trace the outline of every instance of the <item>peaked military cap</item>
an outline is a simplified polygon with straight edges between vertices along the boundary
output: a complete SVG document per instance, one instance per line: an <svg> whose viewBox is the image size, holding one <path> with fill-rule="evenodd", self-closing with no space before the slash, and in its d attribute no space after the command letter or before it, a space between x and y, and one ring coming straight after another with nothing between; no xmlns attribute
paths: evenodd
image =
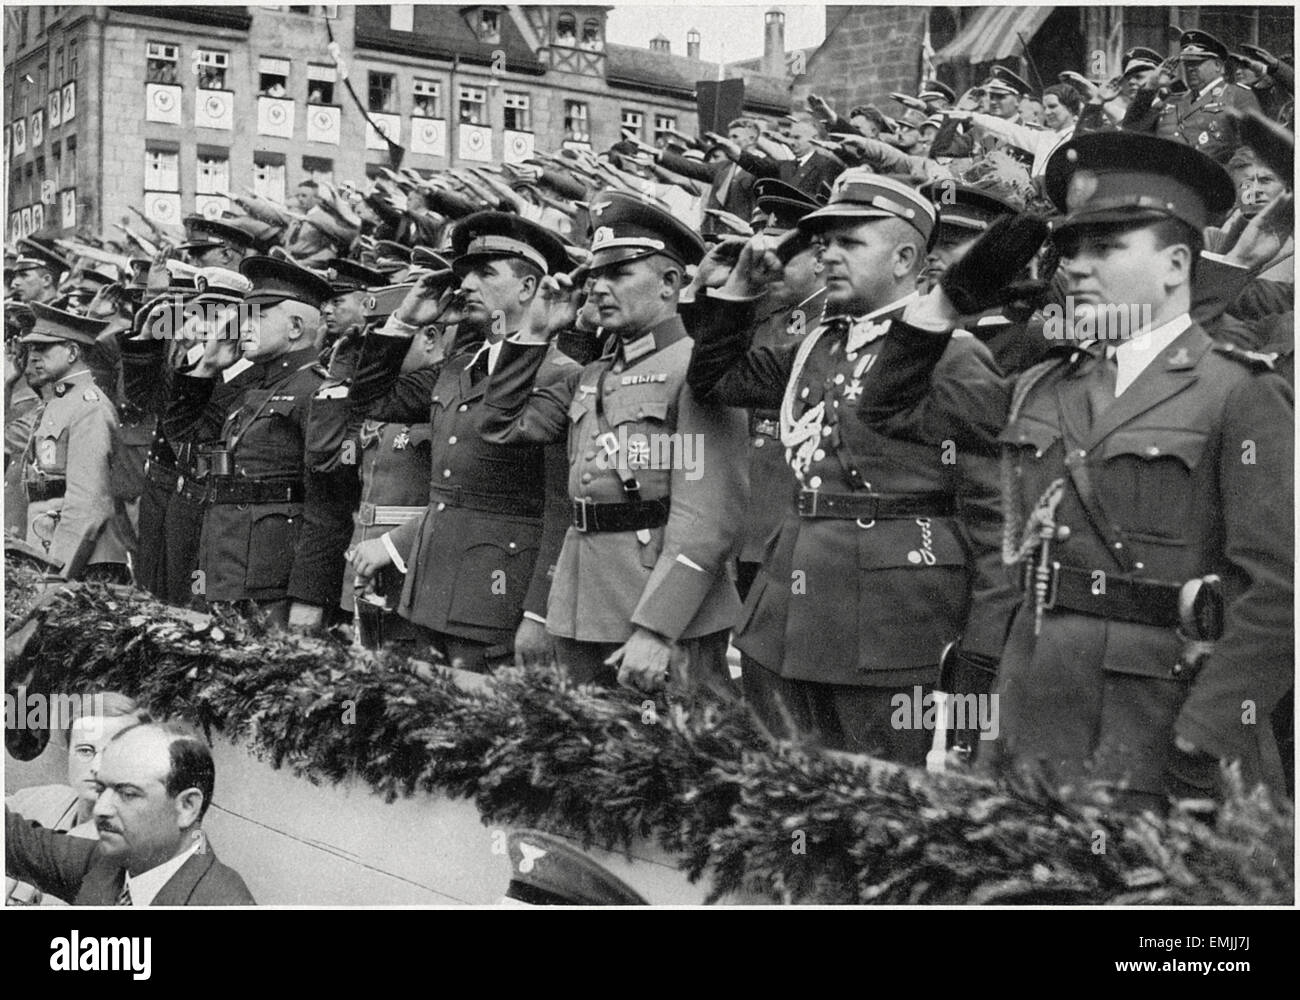
<svg viewBox="0 0 1300 1000"><path fill-rule="evenodd" d="M763 227L766 232L782 232L795 228L801 219L825 203L819 202L801 190L779 180L771 178L761 178L754 184L756 199L756 218L761 221L765 220Z"/></svg>
<svg viewBox="0 0 1300 1000"><path fill-rule="evenodd" d="M797 226L802 230L813 231L841 221L866 221L893 217L905 221L919 232L929 248L932 244L937 228L938 214L930 200L908 184L872 172L869 168L855 167L844 171L835 180L827 205L805 216Z"/></svg>
<svg viewBox="0 0 1300 1000"><path fill-rule="evenodd" d="M1180 38L1180 60L1185 61L1201 61L1207 59L1228 60L1228 47L1214 36L1204 31L1194 29L1183 32Z"/></svg>
<svg viewBox="0 0 1300 1000"><path fill-rule="evenodd" d="M990 80L985 84L985 89L991 92L1003 94L1012 93L1021 96L1030 96L1033 92L1033 88L1021 77L1006 67L1000 65L996 65L992 68Z"/></svg>
<svg viewBox="0 0 1300 1000"><path fill-rule="evenodd" d="M334 296L359 290L383 286L388 283L387 275L355 261L345 258L334 258L326 263L328 279Z"/></svg>
<svg viewBox="0 0 1300 1000"><path fill-rule="evenodd" d="M312 271L285 259L267 256L257 256L244 259L239 266L240 273L252 281L252 287L245 295L245 302L266 305L273 305L288 300L298 301L318 309L333 295L329 284L324 278Z"/></svg>
<svg viewBox="0 0 1300 1000"><path fill-rule="evenodd" d="M552 835L533 830L511 831L507 838L507 850L511 865L511 881L506 894L507 898L531 905L573 905L592 906L647 905L646 900L630 887L572 844Z"/></svg>
<svg viewBox="0 0 1300 1000"><path fill-rule="evenodd" d="M453 271L461 278L475 265L486 260L513 258L527 261L548 275L568 270L568 259L561 241L547 229L512 213L486 211L472 214L458 222L452 233Z"/></svg>
<svg viewBox="0 0 1300 1000"><path fill-rule="evenodd" d="M251 280L238 272L227 268L215 267L199 268L193 279L198 295L192 300L197 303L240 302L253 286Z"/></svg>
<svg viewBox="0 0 1300 1000"><path fill-rule="evenodd" d="M986 191L966 185L955 185L948 181L934 181L922 186L919 190L937 206L939 211L939 225L977 232L985 231L994 220L1003 215L1016 214L1019 210L1014 204Z"/></svg>
<svg viewBox="0 0 1300 1000"><path fill-rule="evenodd" d="M428 270L446 270L451 268L451 264L445 256L426 247L419 246L412 248L410 254L410 267Z"/></svg>
<svg viewBox="0 0 1300 1000"><path fill-rule="evenodd" d="M921 85L918 95L919 99L928 104L932 103L945 102L950 105L955 103L957 99L956 95L952 88L938 80L931 79L926 81Z"/></svg>
<svg viewBox="0 0 1300 1000"><path fill-rule="evenodd" d="M1056 229L1061 230L1078 225L1130 222L1167 217L1177 218L1200 231L1234 206L1236 190L1226 171L1203 153L1183 143L1131 132L1105 132L1076 137L1059 148L1047 162L1045 179L1048 197L1067 217Z"/></svg>
<svg viewBox="0 0 1300 1000"><path fill-rule="evenodd" d="M30 307L35 318L32 329L20 338L22 343L48 344L71 342L87 346L95 346L97 334L102 332L106 325L104 321L50 307L41 303L31 303Z"/></svg>
<svg viewBox="0 0 1300 1000"><path fill-rule="evenodd" d="M51 244L33 237L28 237L19 241L18 248L20 255L8 268L11 272L22 272L39 268L44 268L56 276L70 270L71 262L61 255Z"/></svg>
<svg viewBox="0 0 1300 1000"><path fill-rule="evenodd" d="M1154 50L1149 48L1139 46L1131 48L1124 52L1121 63L1122 69L1121 79L1126 79L1134 74L1158 68L1163 61L1162 57Z"/></svg>
<svg viewBox="0 0 1300 1000"><path fill-rule="evenodd" d="M178 250L199 250L224 245L233 245L242 249L253 249L258 240L249 226L241 224L242 220L235 220L223 218L211 219L201 215L193 214L183 219L187 232L187 242L179 245Z"/></svg>
<svg viewBox="0 0 1300 1000"><path fill-rule="evenodd" d="M702 238L691 228L664 209L634 195L622 192L603 191L593 196L589 208L592 230L590 267L594 269L658 254L665 255L684 265L695 265L701 261L706 251Z"/></svg>

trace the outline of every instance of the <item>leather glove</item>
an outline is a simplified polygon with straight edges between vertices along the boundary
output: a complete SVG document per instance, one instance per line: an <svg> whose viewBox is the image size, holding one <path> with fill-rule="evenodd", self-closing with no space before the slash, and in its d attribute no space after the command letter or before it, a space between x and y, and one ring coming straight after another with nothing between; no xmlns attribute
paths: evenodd
<svg viewBox="0 0 1300 1000"><path fill-rule="evenodd" d="M1164 782L1166 793L1176 800L1207 800L1218 801L1221 796L1219 760L1215 757L1198 749L1189 752L1171 745L1164 771Z"/></svg>
<svg viewBox="0 0 1300 1000"><path fill-rule="evenodd" d="M1048 236L1048 227L1041 218L1027 214L998 218L961 260L952 265L939 280L941 288L961 315L975 315L1007 301L1009 294L1015 297L1023 293L1009 288L1023 272Z"/></svg>

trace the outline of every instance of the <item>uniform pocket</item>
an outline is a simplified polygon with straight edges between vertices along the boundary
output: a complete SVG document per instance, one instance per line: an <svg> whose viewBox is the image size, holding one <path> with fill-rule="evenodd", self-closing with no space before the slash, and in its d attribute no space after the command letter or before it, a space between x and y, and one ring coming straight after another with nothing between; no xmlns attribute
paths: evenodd
<svg viewBox="0 0 1300 1000"><path fill-rule="evenodd" d="M1193 477L1204 456L1209 435L1205 432L1183 428L1135 428L1116 432L1107 441L1105 457L1105 476L1098 477L1106 509L1115 512L1126 532L1136 537L1165 542L1182 541L1193 512Z"/></svg>
<svg viewBox="0 0 1300 1000"><path fill-rule="evenodd" d="M537 554L537 532L535 528L502 523L486 531L477 531L478 538L461 550L448 619L464 624L497 629L513 629L518 625L520 609L530 584Z"/></svg>
<svg viewBox="0 0 1300 1000"><path fill-rule="evenodd" d="M301 504L276 504L256 507L249 534L248 560L245 585L247 590L252 591L287 588L301 525Z"/></svg>

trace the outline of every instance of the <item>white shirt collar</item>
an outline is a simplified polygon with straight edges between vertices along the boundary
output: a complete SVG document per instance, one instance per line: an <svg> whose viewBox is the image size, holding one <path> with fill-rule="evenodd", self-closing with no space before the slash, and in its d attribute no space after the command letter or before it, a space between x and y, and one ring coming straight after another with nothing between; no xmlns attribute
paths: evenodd
<svg viewBox="0 0 1300 1000"><path fill-rule="evenodd" d="M815 148L808 151L808 152L798 159L798 165L801 166L806 165L813 156L816 151Z"/></svg>
<svg viewBox="0 0 1300 1000"><path fill-rule="evenodd" d="M1209 92L1223 82L1224 78L1220 76L1204 86L1196 89L1197 91L1197 99Z"/></svg>
<svg viewBox="0 0 1300 1000"><path fill-rule="evenodd" d="M187 861L203 847L205 839L201 831L195 831L195 835L189 848L171 859L147 871L134 876L124 872L125 884L129 891L132 907L144 907L150 905L162 889Z"/></svg>
<svg viewBox="0 0 1300 1000"><path fill-rule="evenodd" d="M487 361L487 370L490 375L493 371L501 350L503 339L485 341L466 366L466 370L471 369L477 362L480 356L486 351L488 356Z"/></svg>
<svg viewBox="0 0 1300 1000"><path fill-rule="evenodd" d="M1158 327L1141 333L1118 345L1114 352L1117 364L1116 397L1122 394L1154 360L1176 339L1193 324L1189 313L1184 313Z"/></svg>

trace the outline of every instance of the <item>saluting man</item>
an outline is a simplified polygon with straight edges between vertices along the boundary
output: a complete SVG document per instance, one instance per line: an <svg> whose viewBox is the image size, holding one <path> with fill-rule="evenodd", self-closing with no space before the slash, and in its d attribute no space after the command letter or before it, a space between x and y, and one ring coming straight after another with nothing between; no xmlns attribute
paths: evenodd
<svg viewBox="0 0 1300 1000"><path fill-rule="evenodd" d="M1261 112L1258 101L1250 87L1226 81L1224 71L1228 56L1227 46L1208 32L1190 29L1180 36L1180 57L1189 87L1185 92L1169 98L1157 108L1152 105L1161 76L1154 72L1138 92L1125 115L1123 126L1126 131L1143 132L1186 143L1221 164L1226 164L1241 145L1234 122L1227 110L1231 108Z"/></svg>
<svg viewBox="0 0 1300 1000"><path fill-rule="evenodd" d="M49 383L51 396L28 442L22 477L27 499L27 542L46 554L66 579L92 578L125 583L130 579L125 513L112 488L113 462L121 460L117 412L95 383L85 359L87 351L94 348L104 323L32 302L36 325L20 339L30 346L33 370Z"/></svg>
<svg viewBox="0 0 1300 1000"><path fill-rule="evenodd" d="M777 535L769 544L736 631L747 701L774 734L814 737L828 746L920 765L934 735L923 726L944 648L961 639L961 662L985 685L996 667L1015 595L1005 582L998 559L996 464L991 438L970 435L959 412L933 422L917 440L877 433L861 414L878 400L879 353L896 334L895 321L915 295L915 283L936 229L936 209L923 195L906 185L855 167L839 176L828 205L799 220L797 229L820 240L826 275L828 308L838 312L796 346L750 346L752 311L779 259L760 234L747 244L726 285L697 303L701 323L689 377L692 388L705 399L735 406L777 409L783 452L797 482ZM1002 377L984 345L967 336L953 341L933 377L916 383L919 392L976 405L986 397L1000 398Z"/></svg>
<svg viewBox="0 0 1300 1000"><path fill-rule="evenodd" d="M1045 761L1059 780L1106 782L1132 808L1161 808L1168 797L1211 801L1219 795L1219 762L1238 761L1248 789L1262 781L1281 793L1284 779L1268 717L1293 677L1293 393L1266 357L1216 343L1188 316L1202 230L1233 205L1234 189L1222 167L1186 144L1119 131L1075 138L1051 158L1046 175L1049 196L1066 217L1055 233L1067 295L1075 299L1077 350L1025 371L1001 414L971 412L972 423L1002 429L1007 504L1004 561L1023 570L1024 598L1012 623L1000 671L1001 754L1015 763ZM957 325L956 309L941 287L906 316L916 331L881 362L900 380L926 377L916 358L940 356L948 338L923 336L921 329L943 334ZM1143 320L1131 329L1111 328L1112 306L1137 307ZM915 422L916 413L882 418Z"/></svg>
<svg viewBox="0 0 1300 1000"><path fill-rule="evenodd" d="M480 212L463 219L453 231L454 270L463 304L448 310L446 271L424 276L387 323L367 336L349 398L368 419L386 424L429 425L431 474L423 512L378 534L371 532L355 546L350 560L357 577L366 582L389 566L406 575L397 612L416 626L424 641L454 666L480 673L512 661L550 663L552 651L542 620L562 529L564 458L557 448L487 442L479 432L489 412L484 403L489 374L499 362L503 338L518 329L543 276L569 266L563 243L545 228L509 213ZM458 338L445 362L404 368L423 327L455 318ZM576 362L553 350L545 359L542 384L579 370ZM403 448L414 447L413 430Z"/></svg>
<svg viewBox="0 0 1300 1000"><path fill-rule="evenodd" d="M687 265L700 263L705 247L697 234L665 211L627 194L604 192L595 196L590 207L593 229L589 276L580 286L564 276L548 284L524 334L506 341L488 390L483 435L496 442L568 441L571 518L552 584L545 625L556 641L557 659L572 680L656 689L673 673L680 682L730 688L725 658L729 629L740 606L726 566L735 553L748 494L748 458L744 415L700 402L684 380L693 343L676 311ZM574 324L580 307L594 313L610 338L604 357L560 381L544 382L540 376L549 338Z"/></svg>
<svg viewBox="0 0 1300 1000"><path fill-rule="evenodd" d="M237 342L227 336L213 339L191 372L178 374L163 426L169 440L201 444L200 465L207 474L199 562L204 598L210 603L251 601L261 606L273 621L310 629L322 623L325 609L337 607L343 567L342 555L350 532L353 468L322 472L307 466L306 433L310 400L326 376L316 363L320 308L331 292L326 280L290 262L268 257L253 257L240 264L240 273L253 282L243 301ZM245 391L229 403L216 391L218 379L236 363L237 354L250 364Z"/></svg>

